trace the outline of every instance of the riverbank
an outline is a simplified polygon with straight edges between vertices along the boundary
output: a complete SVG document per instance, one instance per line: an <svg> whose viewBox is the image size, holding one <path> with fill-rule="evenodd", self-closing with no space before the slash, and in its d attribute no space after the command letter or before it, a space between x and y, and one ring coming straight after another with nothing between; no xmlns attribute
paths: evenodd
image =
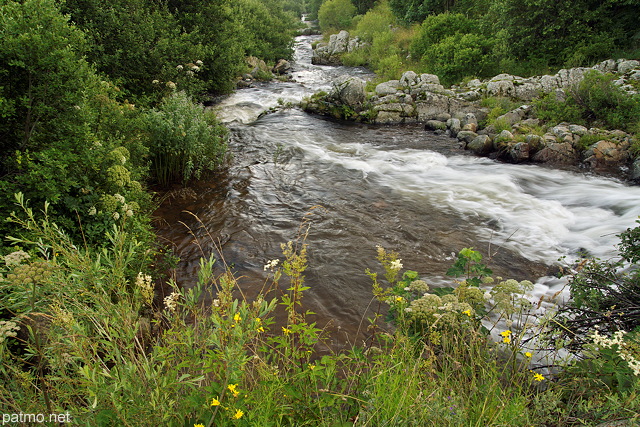
<svg viewBox="0 0 640 427"><path fill-rule="evenodd" d="M317 93L302 102L302 108L311 113L331 116L339 119L387 125L423 123L424 129L456 137L462 147L477 154L513 163L544 163L560 167L576 167L582 170L622 177L634 183L640 178L640 163L637 159L638 139L634 133L639 125L640 110L636 88L633 84L640 75L640 61L608 60L589 68L579 68L559 71L556 75L526 78L502 74L486 81L472 80L463 85L444 88L436 75L405 72L400 79L383 82L372 88L361 79L348 77L335 81L330 91ZM623 129L610 129L617 124Z"/></svg>

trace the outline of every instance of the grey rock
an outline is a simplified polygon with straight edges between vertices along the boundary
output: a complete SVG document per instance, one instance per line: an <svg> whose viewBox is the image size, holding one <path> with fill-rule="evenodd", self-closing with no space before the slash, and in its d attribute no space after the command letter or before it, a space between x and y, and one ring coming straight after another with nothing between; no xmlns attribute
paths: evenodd
<svg viewBox="0 0 640 427"><path fill-rule="evenodd" d="M347 76L343 76L333 83L331 95L341 103L353 107L357 107L361 105L366 98L365 85L365 81L357 77Z"/></svg>
<svg viewBox="0 0 640 427"><path fill-rule="evenodd" d="M477 133L469 131L459 131L457 135L457 139L461 141L463 141L468 144L469 143L473 141L478 135Z"/></svg>
<svg viewBox="0 0 640 427"><path fill-rule="evenodd" d="M450 118L452 119L447 120L446 124L450 131L451 135L451 136L456 137L461 130L461 123L459 119L455 118Z"/></svg>
<svg viewBox="0 0 640 427"><path fill-rule="evenodd" d="M484 155L489 154L492 150L493 146L491 138L487 135L477 135L472 141L467 143L466 148L471 151L478 155Z"/></svg>
<svg viewBox="0 0 640 427"><path fill-rule="evenodd" d="M385 82L381 83L376 86L375 91L378 96L383 96L395 94L399 89L401 85L399 80L392 80Z"/></svg>
<svg viewBox="0 0 640 427"><path fill-rule="evenodd" d="M400 112L384 111L379 111L375 121L376 124L399 124L403 122L403 119Z"/></svg>
<svg viewBox="0 0 640 427"><path fill-rule="evenodd" d="M619 74L625 74L632 70L639 68L640 68L640 61L634 60L621 60L617 65L617 70Z"/></svg>
<svg viewBox="0 0 640 427"><path fill-rule="evenodd" d="M443 131L447 129L447 126L445 122L437 120L428 120L425 124L425 130L434 130L432 131L439 130L443 130Z"/></svg>
<svg viewBox="0 0 640 427"><path fill-rule="evenodd" d="M565 142L557 143L550 143L533 155L532 160L556 165L574 165L577 161L577 154L571 143Z"/></svg>
<svg viewBox="0 0 640 427"><path fill-rule="evenodd" d="M433 84L440 85L439 77L437 75L424 73L420 75L420 79L421 83L426 84Z"/></svg>
<svg viewBox="0 0 640 427"><path fill-rule="evenodd" d="M401 77L400 82L402 85L408 87L413 86L419 83L419 78L417 74L415 72L411 71L406 71Z"/></svg>

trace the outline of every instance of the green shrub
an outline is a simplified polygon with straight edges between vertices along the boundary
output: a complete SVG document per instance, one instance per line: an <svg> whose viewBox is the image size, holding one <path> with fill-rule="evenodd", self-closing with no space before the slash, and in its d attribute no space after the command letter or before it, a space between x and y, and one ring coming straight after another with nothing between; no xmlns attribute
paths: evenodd
<svg viewBox="0 0 640 427"><path fill-rule="evenodd" d="M421 70L430 73L437 74L444 85L448 85L459 82L466 77L475 76L485 77L496 70L495 61L491 55L493 48L493 40L480 33L477 22L461 14L445 14L431 16L425 19L411 45L411 56L420 61Z"/></svg>
<svg viewBox="0 0 640 427"><path fill-rule="evenodd" d="M353 35L359 37L366 42L371 43L377 38L379 34L385 33L391 31L391 27L395 22L395 18L392 13L387 1L382 1L377 3L375 7L367 12L357 23L353 31Z"/></svg>
<svg viewBox="0 0 640 427"><path fill-rule="evenodd" d="M350 0L328 0L323 3L318 12L319 25L323 32L343 30L349 28L351 25L352 18L356 15L356 8Z"/></svg>
<svg viewBox="0 0 640 427"><path fill-rule="evenodd" d="M226 131L217 121L214 115L206 112L202 106L195 103L183 92L175 92L164 100L158 108L152 110L146 115L145 124L149 134L149 147L151 159L151 174L162 186L175 182L185 183L193 178L198 179L203 172L214 169L221 164L226 148Z"/></svg>
<svg viewBox="0 0 640 427"><path fill-rule="evenodd" d="M586 74L578 84L568 89L566 101L560 100L555 93L551 93L542 98L534 101L535 110L538 117L549 122L558 122L565 121L589 126L624 130L630 132L634 132L639 128L640 118L640 95L630 95L613 83L613 76L602 74L594 70Z"/></svg>

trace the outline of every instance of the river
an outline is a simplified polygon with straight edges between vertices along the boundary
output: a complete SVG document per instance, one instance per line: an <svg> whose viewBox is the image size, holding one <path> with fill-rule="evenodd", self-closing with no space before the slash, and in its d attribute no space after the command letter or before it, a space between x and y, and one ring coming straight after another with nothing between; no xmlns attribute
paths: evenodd
<svg viewBox="0 0 640 427"><path fill-rule="evenodd" d="M297 37L292 81L262 83L253 88L239 90L213 107L231 130L229 165L208 180L169 194L158 211L158 231L181 259L176 275L179 284L188 288L195 283L200 256L221 255L241 279L243 290L250 298L262 288L268 273L262 268L270 259L282 258L280 244L295 239L304 217L309 220L309 267L306 273L306 284L311 287L304 297L305 308L317 313L311 318L334 332L337 343L358 340L363 336L362 324L371 313L371 282L364 272L366 268L376 269L376 244L399 252L405 269L417 270L426 281L437 286L453 283L445 274L460 249L471 246L485 254L491 253L490 268L503 277L537 281L534 298L557 293L564 283L550 277L561 256L571 263L583 253L602 258L615 256L616 235L633 225L640 214L640 188L628 185L615 179L527 164L511 165L473 156L459 149L457 140L424 131L421 126L378 126L338 122L306 114L295 107L260 116L263 112L286 102L297 102L319 90L329 90L335 77L346 73L368 79L374 77L363 69L311 65L311 43L317 36Z"/></svg>

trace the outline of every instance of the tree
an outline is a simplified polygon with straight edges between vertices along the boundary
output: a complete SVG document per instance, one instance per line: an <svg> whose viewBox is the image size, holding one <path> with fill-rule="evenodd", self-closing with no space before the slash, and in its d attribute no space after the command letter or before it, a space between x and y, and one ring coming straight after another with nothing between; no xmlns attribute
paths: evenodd
<svg viewBox="0 0 640 427"><path fill-rule="evenodd" d="M356 15L356 7L352 4L350 0L328 0L322 4L318 13L319 24L321 29L324 31L345 29L350 27L352 18Z"/></svg>

